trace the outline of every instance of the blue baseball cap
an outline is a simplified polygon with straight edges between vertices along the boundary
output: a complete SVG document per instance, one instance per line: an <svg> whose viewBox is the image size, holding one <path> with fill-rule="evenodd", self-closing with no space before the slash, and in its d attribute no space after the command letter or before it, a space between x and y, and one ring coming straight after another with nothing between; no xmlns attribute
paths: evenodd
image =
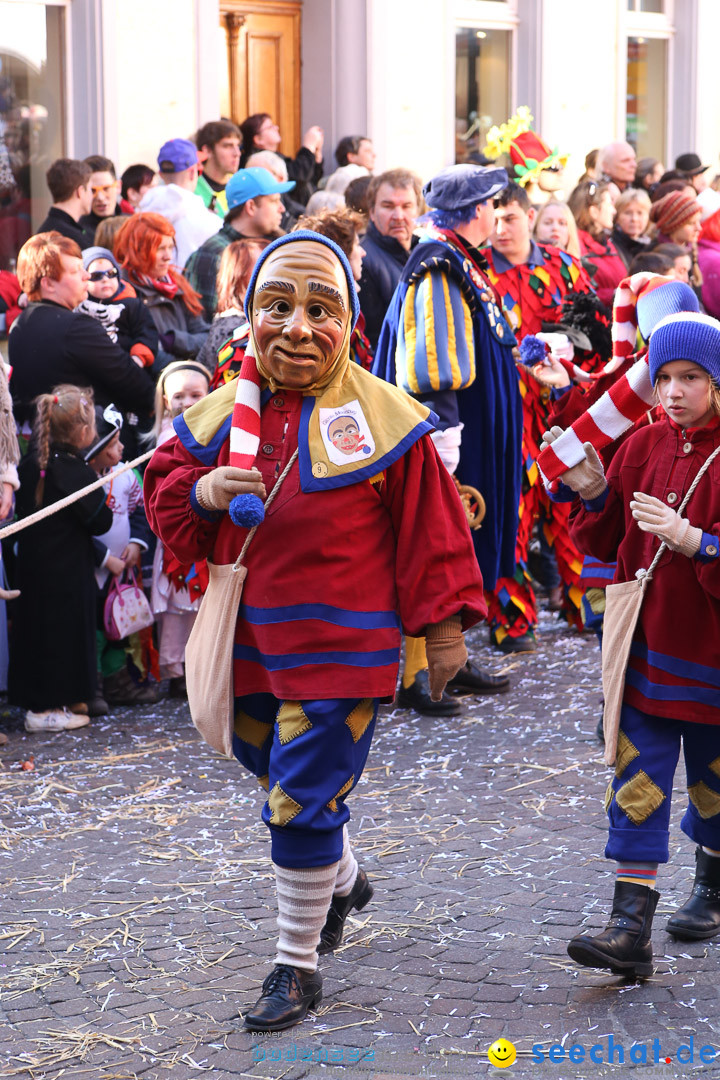
<svg viewBox="0 0 720 1080"><path fill-rule="evenodd" d="M447 167L430 180L423 189L423 194L428 205L434 209L449 211L458 210L491 199L508 185L508 176L505 169L495 166L481 166L473 164L461 164Z"/></svg>
<svg viewBox="0 0 720 1080"><path fill-rule="evenodd" d="M287 192L295 188L295 181L278 182L267 169L260 167L241 169L232 176L225 188L228 210L231 210L258 196Z"/></svg>
<svg viewBox="0 0 720 1080"><path fill-rule="evenodd" d="M194 143L182 138L176 138L168 141L162 146L158 154L158 165L161 173L173 173L185 171L198 163L197 149Z"/></svg>

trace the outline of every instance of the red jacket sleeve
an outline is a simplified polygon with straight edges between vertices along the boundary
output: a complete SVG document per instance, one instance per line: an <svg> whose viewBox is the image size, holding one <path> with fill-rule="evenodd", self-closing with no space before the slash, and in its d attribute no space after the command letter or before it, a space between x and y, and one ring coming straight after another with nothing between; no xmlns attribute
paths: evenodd
<svg viewBox="0 0 720 1080"><path fill-rule="evenodd" d="M205 558L212 553L220 521L225 515L221 513L215 514L204 511L197 502L194 491L197 481L215 467L200 465L174 435L156 449L145 471L143 484L146 512L152 530L179 561L186 563Z"/></svg>
<svg viewBox="0 0 720 1080"><path fill-rule="evenodd" d="M464 510L453 481L440 459L429 435L425 435L410 448L407 453L387 470L381 493L391 515L397 541L396 578L400 618L406 633L421 637L427 627L459 612L462 616L463 630L484 619L487 613L481 576Z"/></svg>

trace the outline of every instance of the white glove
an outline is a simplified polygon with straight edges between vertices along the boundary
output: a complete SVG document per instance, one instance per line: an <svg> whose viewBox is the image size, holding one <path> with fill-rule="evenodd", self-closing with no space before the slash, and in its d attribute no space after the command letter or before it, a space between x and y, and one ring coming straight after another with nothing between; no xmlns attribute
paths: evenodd
<svg viewBox="0 0 720 1080"><path fill-rule="evenodd" d="M694 556L699 549L702 541L702 530L691 525L689 521L659 499L641 492L634 492L634 498L629 504L633 517L642 531L650 533L660 538L671 550L679 552L689 557Z"/></svg>
<svg viewBox="0 0 720 1080"><path fill-rule="evenodd" d="M431 436L443 464L452 476L455 472L459 463L461 440L461 434L464 426L462 423L454 427L448 428L443 431L432 431Z"/></svg>
<svg viewBox="0 0 720 1080"><path fill-rule="evenodd" d="M585 501L590 501L601 495L606 490L607 486L602 462L591 443L587 442L582 445L585 452L585 460L569 469L559 478L561 483L573 490ZM562 428L555 426L549 432L545 432L542 437L543 448L553 443L563 432Z"/></svg>
<svg viewBox="0 0 720 1080"><path fill-rule="evenodd" d="M547 333L540 333L535 336L547 344L550 350L550 356L555 359L573 362L575 353L574 347L568 337L564 333L549 332Z"/></svg>

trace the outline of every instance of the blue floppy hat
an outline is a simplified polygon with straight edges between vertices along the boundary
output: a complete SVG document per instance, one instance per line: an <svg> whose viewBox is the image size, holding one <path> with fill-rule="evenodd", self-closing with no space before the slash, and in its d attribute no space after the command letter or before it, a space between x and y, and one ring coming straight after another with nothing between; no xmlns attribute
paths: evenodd
<svg viewBox="0 0 720 1080"><path fill-rule="evenodd" d="M495 166L481 166L473 164L461 164L447 167L430 180L423 188L423 194L426 202L431 208L446 211L456 211L491 199L508 185L508 176L505 169Z"/></svg>

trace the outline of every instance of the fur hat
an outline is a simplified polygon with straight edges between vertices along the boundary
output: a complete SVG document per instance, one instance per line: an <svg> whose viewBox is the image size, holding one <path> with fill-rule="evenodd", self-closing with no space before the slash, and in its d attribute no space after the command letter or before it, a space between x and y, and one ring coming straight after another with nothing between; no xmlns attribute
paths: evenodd
<svg viewBox="0 0 720 1080"><path fill-rule="evenodd" d="M656 325L650 342L648 359L651 379L654 386L659 369L666 363L678 360L690 361L705 370L716 383L720 385L720 322L710 316L697 312L684 312L665 317Z"/></svg>

